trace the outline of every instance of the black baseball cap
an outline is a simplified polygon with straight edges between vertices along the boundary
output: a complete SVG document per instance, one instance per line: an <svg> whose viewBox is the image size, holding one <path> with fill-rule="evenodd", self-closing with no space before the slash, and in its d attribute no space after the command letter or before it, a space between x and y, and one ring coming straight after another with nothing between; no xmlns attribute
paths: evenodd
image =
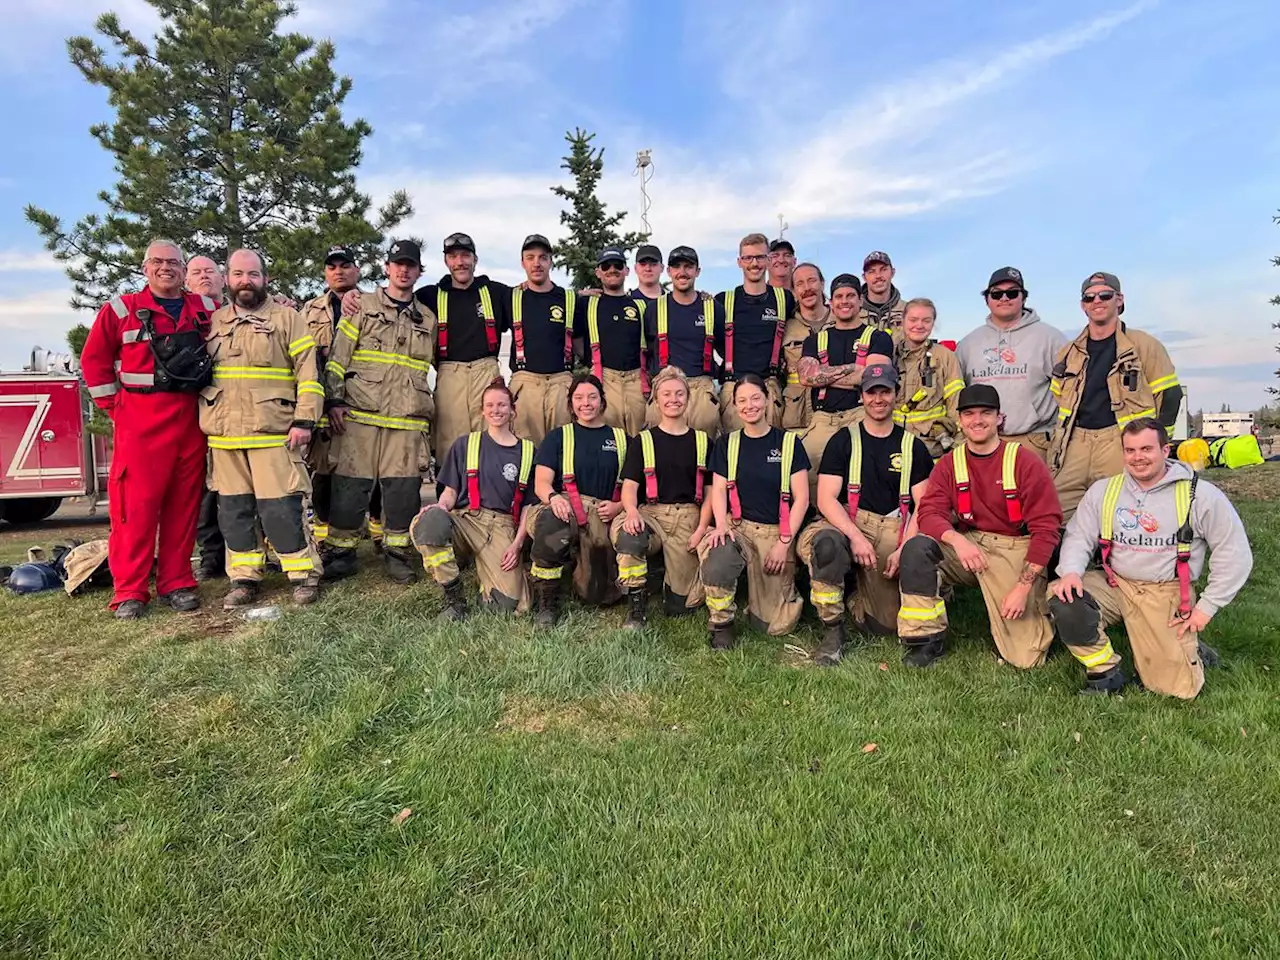
<svg viewBox="0 0 1280 960"><path fill-rule="evenodd" d="M476 249L475 244L472 238L465 233L457 232L446 237L443 243L443 253L447 254L452 251L461 250L476 254Z"/></svg>
<svg viewBox="0 0 1280 960"><path fill-rule="evenodd" d="M527 236L522 243L521 251L522 253L528 249L539 248L545 249L548 253L554 253L554 249L549 241L544 235L534 233Z"/></svg>
<svg viewBox="0 0 1280 960"><path fill-rule="evenodd" d="M402 262L410 262L421 267L421 253L419 245L411 240L398 240L393 242L388 251L387 263Z"/></svg>
<svg viewBox="0 0 1280 960"><path fill-rule="evenodd" d="M774 240L770 243L768 248L770 253L776 252L784 249L794 256L796 251L793 245L790 241L783 238L779 238Z"/></svg>
<svg viewBox="0 0 1280 960"><path fill-rule="evenodd" d="M610 246L601 251L598 256L597 265L602 265L608 262L620 262L626 265L626 257L623 249L616 246Z"/></svg>
<svg viewBox="0 0 1280 960"><path fill-rule="evenodd" d="M896 368L891 364L885 364L877 363L866 368L860 384L861 391L865 392L875 387L887 387L893 390L897 389L899 380Z"/></svg>
<svg viewBox="0 0 1280 960"><path fill-rule="evenodd" d="M324 259L324 263L326 266L336 261L343 261L353 263L357 262L354 250L350 246L334 245L329 248Z"/></svg>
<svg viewBox="0 0 1280 960"><path fill-rule="evenodd" d="M1019 288L1023 290L1024 295L1027 291L1024 285L1023 277L1020 270L1009 265L998 269L992 273L983 293L984 297L992 287L999 283L1006 282L1013 282L1018 284Z"/></svg>
<svg viewBox="0 0 1280 960"><path fill-rule="evenodd" d="M1082 282L1081 289L1082 296L1091 286L1099 285L1105 286L1117 293L1122 293L1120 281L1116 275L1108 272L1096 272Z"/></svg>
<svg viewBox="0 0 1280 960"><path fill-rule="evenodd" d="M662 263L662 255L660 249L656 245L650 244L645 244L638 247L635 259L637 263L648 262L652 261Z"/></svg>
<svg viewBox="0 0 1280 960"><path fill-rule="evenodd" d="M690 246L685 245L681 245L672 249L669 254L667 260L667 265L672 266L680 262L688 262L695 266L699 266L699 259L696 250Z"/></svg>
<svg viewBox="0 0 1280 960"><path fill-rule="evenodd" d="M863 270L865 272L868 267L876 263L881 263L892 268L893 264L888 254L882 251L873 251L864 258Z"/></svg>
<svg viewBox="0 0 1280 960"><path fill-rule="evenodd" d="M856 275L848 273L842 273L834 278L831 282L830 291L832 296L838 288L851 287L861 296L863 291L862 284Z"/></svg>
<svg viewBox="0 0 1280 960"><path fill-rule="evenodd" d="M957 405L960 411L972 408L984 408L1000 411L1000 397L996 388L989 384L977 383L964 387L959 393Z"/></svg>

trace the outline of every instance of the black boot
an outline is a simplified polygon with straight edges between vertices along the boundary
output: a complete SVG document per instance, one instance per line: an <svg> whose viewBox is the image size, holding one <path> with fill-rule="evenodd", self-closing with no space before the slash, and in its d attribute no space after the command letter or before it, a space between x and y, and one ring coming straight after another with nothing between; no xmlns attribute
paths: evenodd
<svg viewBox="0 0 1280 960"><path fill-rule="evenodd" d="M1221 657L1218 651L1214 648L1206 644L1202 641L1198 641L1198 656L1204 668L1210 669L1218 667L1221 663Z"/></svg>
<svg viewBox="0 0 1280 960"><path fill-rule="evenodd" d="M559 602L560 582L558 578L553 580L537 580L534 584L535 616L535 625L540 627L549 628L554 627L559 614Z"/></svg>
<svg viewBox="0 0 1280 960"><path fill-rule="evenodd" d="M340 548L324 546L321 550L321 557L323 568L323 580L328 581L335 581L355 575L358 568L358 561L356 549L350 548Z"/></svg>
<svg viewBox="0 0 1280 960"><path fill-rule="evenodd" d="M1083 695L1108 695L1122 692L1129 681L1118 664L1100 674L1094 675L1086 675L1085 685L1079 692Z"/></svg>
<svg viewBox="0 0 1280 960"><path fill-rule="evenodd" d="M397 584L405 585L414 583L419 579L415 563L416 554L407 554L393 548L384 548L382 552L386 571L390 579Z"/></svg>
<svg viewBox="0 0 1280 960"><path fill-rule="evenodd" d="M443 586L445 605L442 611L437 617L437 621L459 621L465 618L468 612L468 606L464 591L463 582L460 577Z"/></svg>
<svg viewBox="0 0 1280 960"><path fill-rule="evenodd" d="M919 668L925 668L930 666L944 655L944 645L942 637L934 637L918 643L905 643L906 649L902 659L903 665Z"/></svg>
<svg viewBox="0 0 1280 960"><path fill-rule="evenodd" d="M733 622L711 625L710 629L709 640L711 648L717 650L729 650L734 647L736 640L735 628Z"/></svg>
<svg viewBox="0 0 1280 960"><path fill-rule="evenodd" d="M814 654L814 661L817 666L826 667L838 665L841 660L844 645L848 639L843 616L838 620L823 624L824 628L823 638Z"/></svg>
<svg viewBox="0 0 1280 960"><path fill-rule="evenodd" d="M642 587L632 587L629 591L629 610L628 615L623 625L623 629L636 630L642 630L646 624L646 609L648 598L647 588Z"/></svg>

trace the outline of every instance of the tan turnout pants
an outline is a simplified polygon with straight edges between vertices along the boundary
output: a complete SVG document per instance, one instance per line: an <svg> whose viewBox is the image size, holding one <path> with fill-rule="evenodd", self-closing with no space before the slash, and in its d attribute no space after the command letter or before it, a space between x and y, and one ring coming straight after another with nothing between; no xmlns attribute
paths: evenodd
<svg viewBox="0 0 1280 960"><path fill-rule="evenodd" d="M635 436L644 428L647 402L642 390L640 370L622 371L604 368L602 372L606 406L603 416L606 425L622 428L629 437Z"/></svg>
<svg viewBox="0 0 1280 960"><path fill-rule="evenodd" d="M516 399L516 409L513 430L518 436L532 440L536 444L540 444L546 435L571 421L568 399L568 390L572 380L572 374L568 372L547 375L518 371L512 374L510 384L512 392Z"/></svg>
<svg viewBox="0 0 1280 960"><path fill-rule="evenodd" d="M426 434L418 430L388 428L357 422L347 417L344 434L333 437L331 442L332 494L328 543L333 547L352 548L358 546L373 484L382 484L382 537L386 547L404 551L410 547L409 525L421 508L420 479L427 464L429 453ZM372 534L373 520L369 524Z"/></svg>
<svg viewBox="0 0 1280 960"><path fill-rule="evenodd" d="M423 545L415 531L425 512L418 514L411 526L411 536L423 559L424 568L439 585L453 583L460 575L457 551L474 558L482 598L487 603L494 603L494 592L516 602L516 613L525 613L530 607L530 597L523 559L510 571L502 570L502 557L515 540L515 525L510 513L486 509L473 512L465 508L456 508L448 512L452 522L452 543Z"/></svg>
<svg viewBox="0 0 1280 960"><path fill-rule="evenodd" d="M603 501L584 496L581 500L588 519L586 527L578 528L576 522L571 522L571 529L577 528L578 532L573 568L573 586L579 599L604 605L618 601L622 594L618 584L617 558L614 551L609 529L599 515L597 506ZM557 580L563 576L563 566L544 566L535 559L530 568L530 574L534 579ZM528 508L525 515L526 529L529 537L533 539L539 515L552 509L548 505L540 504Z"/></svg>
<svg viewBox="0 0 1280 960"><path fill-rule="evenodd" d="M690 428L707 433L709 440L714 442L720 432L720 411L715 382L708 376L689 377L689 398L686 410L686 420ZM657 426L661 420L661 412L657 406L655 397L651 397L646 409L645 427Z"/></svg>
<svg viewBox="0 0 1280 960"><path fill-rule="evenodd" d="M809 426L813 412L811 402L811 389L801 385L797 374L790 374L782 393L782 409L780 424L784 430L802 431Z"/></svg>
<svg viewBox="0 0 1280 960"><path fill-rule="evenodd" d="M701 508L698 504L641 504L638 509L648 531L648 548L645 556L627 547L634 546L635 538L624 530L625 513L616 517L611 527L611 537L616 551L620 584L628 590L645 587L648 573L647 556L661 553L664 557L665 571L664 583L669 593L685 598L687 608L697 608L704 601L704 590L700 577L698 553L688 551L688 544L699 523Z"/></svg>
<svg viewBox="0 0 1280 960"><path fill-rule="evenodd" d="M742 427L742 423L736 412L733 400L733 389L735 381L726 381L721 387L719 402L722 431L727 434ZM771 427L779 426L782 418L782 393L775 377L766 377L765 381L769 400L766 409L768 422Z"/></svg>
<svg viewBox="0 0 1280 960"><path fill-rule="evenodd" d="M1116 587L1110 587L1102 571L1090 570L1082 578L1083 587L1096 602L1101 613L1096 637L1063 638L1076 658L1092 673L1099 673L1121 662L1105 633L1106 626L1123 623L1130 641L1136 669L1145 687L1153 692L1182 699L1193 699L1204 684L1204 668L1199 656L1197 635L1189 632L1178 638L1176 626L1169 626L1179 609L1180 591L1178 581L1156 583L1130 580L1116 576ZM1067 633L1062 621L1059 617L1059 634ZM1085 602L1078 598L1072 604Z"/></svg>
<svg viewBox="0 0 1280 960"><path fill-rule="evenodd" d="M482 407L484 390L500 373L498 359L490 357L466 363L445 360L438 362L434 396L436 410L432 430L433 448L437 463L442 462L453 442L470 432L484 429Z"/></svg>
<svg viewBox="0 0 1280 960"><path fill-rule="evenodd" d="M816 503L817 484L822 456L829 441L840 431L862 420L865 414L860 406L854 410L837 413L818 411L812 411L809 425L800 437L811 465L809 472L810 503Z"/></svg>
<svg viewBox="0 0 1280 960"><path fill-rule="evenodd" d="M1047 463L1051 438L1052 434L1044 431L1036 431L1028 433L1013 435L1001 434L1002 438L1011 443L1017 442L1025 449L1035 453L1041 460ZM963 442L963 436L957 436L957 443Z"/></svg>
<svg viewBox="0 0 1280 960"><path fill-rule="evenodd" d="M705 538L698 551L711 626L733 622L737 609L735 599L737 575L732 576L732 584L725 583L731 578L724 576L724 554L716 556L718 550L733 551L738 557L738 569L745 567L748 581L748 615L753 625L775 637L791 633L802 614L803 603L795 584L796 547L794 539L789 545L787 561L780 574L766 574L763 567L764 558L779 539L779 526L744 520L732 527L735 539L713 549Z"/></svg>
<svg viewBox="0 0 1280 960"><path fill-rule="evenodd" d="M1053 627L1047 616L1045 579L1042 575L1033 585L1022 617L1012 620L1003 619L1000 611L1003 601L1016 584L1026 557L1029 537L1008 537L980 531L968 531L963 535L985 552L988 562L988 568L978 575L965 570L952 547L938 543L942 556L936 572L936 589L927 594L908 593L906 566L908 554L904 547L904 573L900 575L900 607L898 617L898 636L906 643L944 636L948 626L946 606L941 594L943 584L980 587L998 652L1005 661L1019 668L1031 668L1042 664L1053 639ZM912 540L929 541L927 537L919 536Z"/></svg>
<svg viewBox="0 0 1280 960"><path fill-rule="evenodd" d="M219 493L219 522L226 544L226 570L230 580L261 581L265 562L264 534L290 581L300 581L323 572L318 551L303 514L303 496L310 493L310 482L302 454L282 445L258 449L235 450L211 449L209 488Z"/></svg>
<svg viewBox="0 0 1280 960"><path fill-rule="evenodd" d="M833 531L847 545L847 539L830 523L822 519L808 525L798 539L797 554L810 570L811 601L824 624L840 619L846 606L851 617L861 630L880 635L895 635L900 602L898 582L885 576L884 572L889 557L898 547L899 517L895 516L882 516L860 509L854 522L875 549L878 562L874 568L853 564L856 571L856 588L852 596L846 596L844 583L829 583L814 575L812 559L814 538L824 531Z"/></svg>
<svg viewBox="0 0 1280 960"><path fill-rule="evenodd" d="M1095 481L1117 475L1125 470L1119 427L1113 427L1098 429L1073 429L1054 479L1064 514L1064 523L1070 520L1084 494Z"/></svg>

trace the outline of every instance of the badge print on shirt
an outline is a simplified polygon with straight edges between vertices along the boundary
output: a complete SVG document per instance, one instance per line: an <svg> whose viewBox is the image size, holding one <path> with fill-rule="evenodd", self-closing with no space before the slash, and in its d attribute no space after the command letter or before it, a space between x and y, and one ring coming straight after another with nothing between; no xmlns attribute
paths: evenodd
<svg viewBox="0 0 1280 960"><path fill-rule="evenodd" d="M502 471L503 478L507 481L515 481L518 477L518 466L514 463L510 462L503 464Z"/></svg>
<svg viewBox="0 0 1280 960"><path fill-rule="evenodd" d="M1009 346L1005 344L999 344L986 348L983 353L983 359L985 363L993 364L1002 362L1011 365L1016 363L1017 357L1016 352Z"/></svg>

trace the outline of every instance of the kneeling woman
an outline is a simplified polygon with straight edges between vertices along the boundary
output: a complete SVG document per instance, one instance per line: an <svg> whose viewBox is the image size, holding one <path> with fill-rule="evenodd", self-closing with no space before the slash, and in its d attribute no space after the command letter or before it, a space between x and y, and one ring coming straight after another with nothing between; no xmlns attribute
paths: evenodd
<svg viewBox="0 0 1280 960"><path fill-rule="evenodd" d="M443 589L446 605L441 619L461 619L468 609L455 555L456 545L475 557L482 601L498 609L523 613L529 609L529 593L520 553L527 534L521 520L527 501L535 454L531 440L517 438L511 430L515 401L509 387L498 377L482 393L482 412L487 428L456 439L445 456L438 479L442 489L437 502L421 511L411 525L410 537L423 558L424 567Z"/></svg>
<svg viewBox="0 0 1280 960"><path fill-rule="evenodd" d="M802 525L809 501L808 476L809 460L796 434L770 427L765 413L770 400L762 378L748 373L733 385L733 404L744 427L719 439L712 457L713 482L712 499L715 527L700 545L701 571L709 614L712 647L728 650L734 643L735 594L738 578L745 568L749 590L748 614L752 624L776 637L791 632L800 617L803 602L795 587L795 535Z"/></svg>
<svg viewBox="0 0 1280 960"><path fill-rule="evenodd" d="M711 502L704 494L710 440L704 432L689 428L686 419L689 396L688 380L678 368L669 366L656 374L650 396L662 419L656 427L642 431L632 443L623 470L622 501L625 513L614 521L611 532L618 559L619 583L629 591L630 611L624 627L639 630L646 622L648 555L662 553L665 567L664 598L667 615L687 614L703 603L703 590L699 574L697 549L711 524Z"/></svg>
<svg viewBox="0 0 1280 960"><path fill-rule="evenodd" d="M574 421L547 435L538 452L534 490L541 503L531 508L524 523L531 537L531 575L533 579L537 623L552 626L557 618L563 569L576 549L578 555L574 570L574 586L579 597L590 604L614 603L620 596L617 580L617 566L608 527L622 511L620 500L621 473L628 443L623 429L607 426L602 418L606 405L600 380L591 374L575 375L569 389L569 404Z"/></svg>

